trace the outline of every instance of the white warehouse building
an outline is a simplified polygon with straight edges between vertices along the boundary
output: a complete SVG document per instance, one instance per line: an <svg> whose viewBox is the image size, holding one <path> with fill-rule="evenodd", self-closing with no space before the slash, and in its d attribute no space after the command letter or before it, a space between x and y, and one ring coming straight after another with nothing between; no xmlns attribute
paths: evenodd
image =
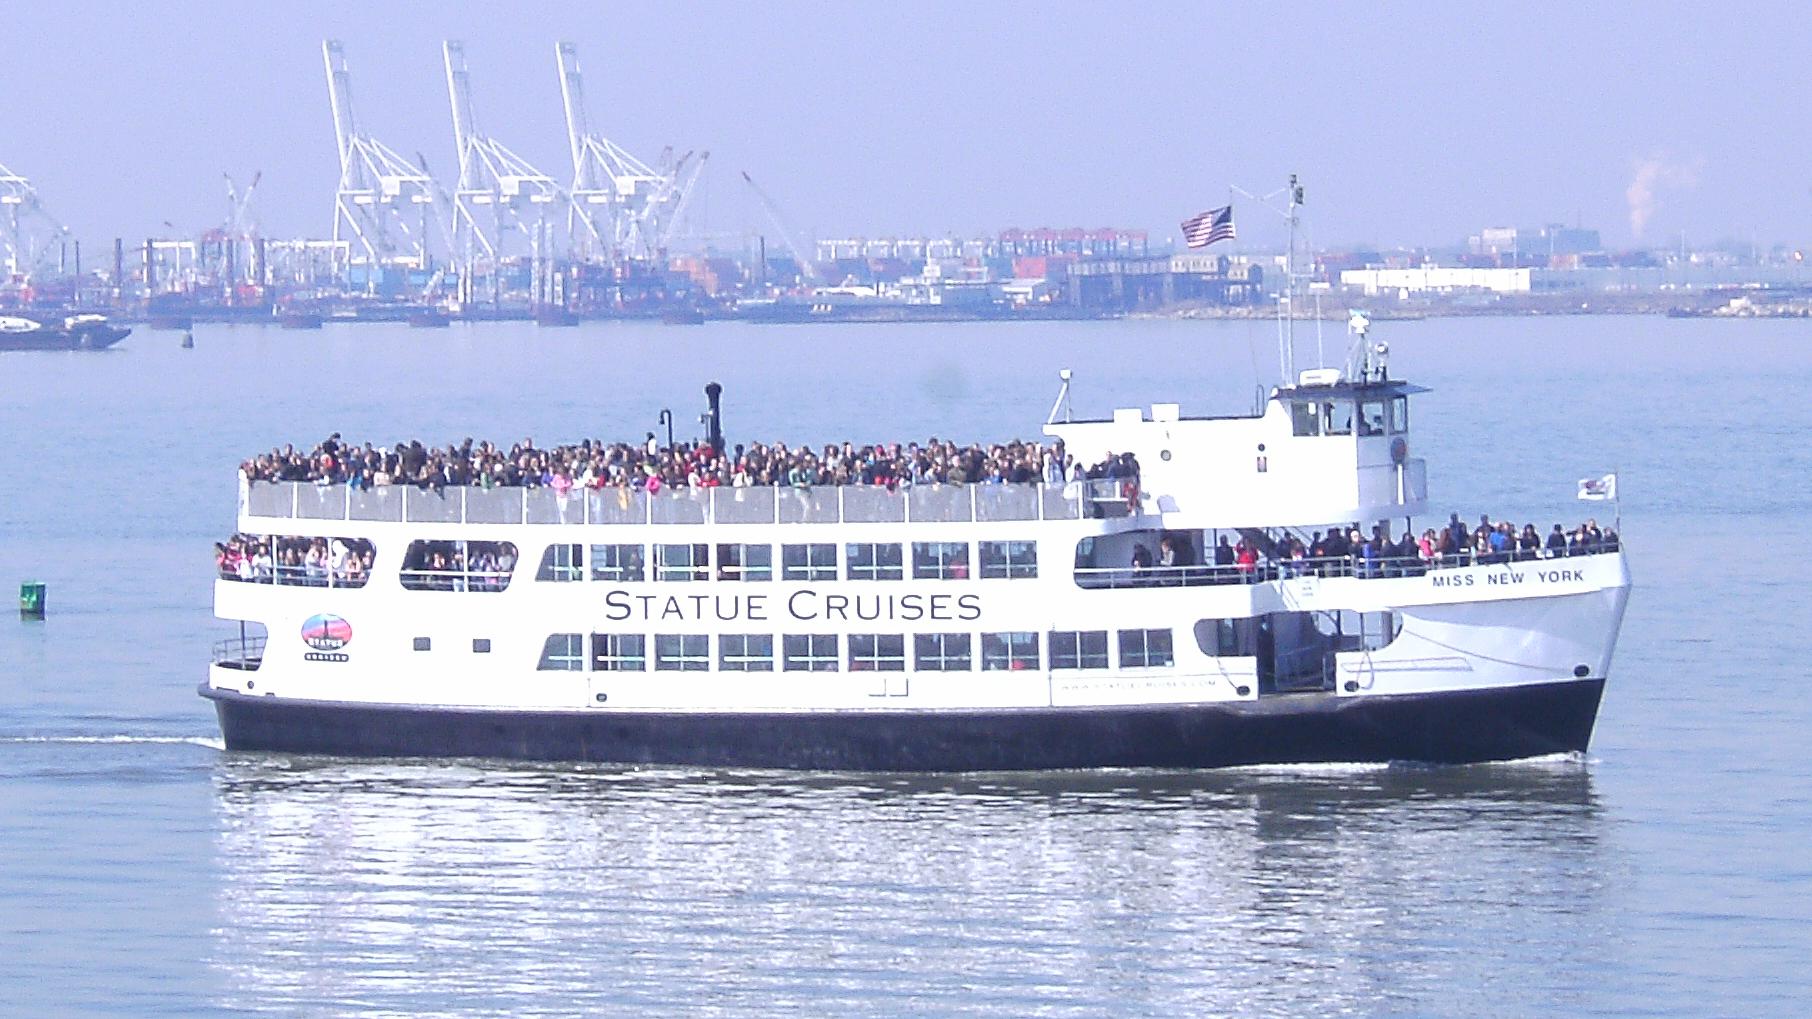
<svg viewBox="0 0 1812 1019"><path fill-rule="evenodd" d="M1484 290L1499 293L1528 293L1531 289L1531 270L1527 268L1481 268L1422 266L1417 268L1344 270L1339 274L1342 286L1360 288L1369 296L1391 291L1413 292L1468 290Z"/></svg>

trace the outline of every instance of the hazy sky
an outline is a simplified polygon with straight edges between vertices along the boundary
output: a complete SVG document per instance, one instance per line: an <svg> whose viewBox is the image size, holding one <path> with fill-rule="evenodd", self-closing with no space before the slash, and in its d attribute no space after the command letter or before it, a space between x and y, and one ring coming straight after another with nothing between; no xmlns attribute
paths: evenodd
<svg viewBox="0 0 1812 1019"><path fill-rule="evenodd" d="M711 171L695 211L711 231L769 230L736 173L746 169L776 198L799 236L990 233L1007 226L1132 225L1169 237L1182 216L1226 200L1230 183L1263 193L1298 171L1309 189L1305 219L1316 244L1454 242L1482 226L1582 220L1614 246L1694 240L1812 241L1812 176L1807 173L1804 102L1812 75L1812 29L1804 7L1709 4L1354 4L1338 5L1046 3L771 4L601 3L245 3L12 0L5 15L6 53L0 69L0 163L33 178L54 213L86 240L196 232L224 218L224 171L242 180L263 170L256 215L272 236L326 235L338 170L319 48L325 36L345 41L361 125L403 154L424 153L437 173L455 163L439 41L465 40L480 127L560 179L571 176L552 47L563 38L579 45L594 126L651 162L665 145L711 150ZM1242 241L1260 245L1281 236L1278 216L1242 208Z"/></svg>

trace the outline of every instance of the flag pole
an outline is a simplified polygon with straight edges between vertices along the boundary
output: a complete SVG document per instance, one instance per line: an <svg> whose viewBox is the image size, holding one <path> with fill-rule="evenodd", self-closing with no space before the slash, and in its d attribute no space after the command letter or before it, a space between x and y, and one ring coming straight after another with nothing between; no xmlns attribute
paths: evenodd
<svg viewBox="0 0 1812 1019"><path fill-rule="evenodd" d="M1618 535L1619 550L1621 550L1623 541L1620 512L1621 486L1621 473L1620 468L1615 468L1613 475L1615 479L1613 489L1613 503L1614 525Z"/></svg>

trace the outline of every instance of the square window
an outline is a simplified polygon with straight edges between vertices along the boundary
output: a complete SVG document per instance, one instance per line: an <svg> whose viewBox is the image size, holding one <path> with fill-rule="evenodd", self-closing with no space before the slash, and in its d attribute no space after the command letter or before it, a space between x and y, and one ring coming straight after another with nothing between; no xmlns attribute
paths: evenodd
<svg viewBox="0 0 1812 1019"><path fill-rule="evenodd" d="M721 671L770 672L774 670L773 647L773 636L769 634L724 634L719 637L719 666Z"/></svg>
<svg viewBox="0 0 1812 1019"><path fill-rule="evenodd" d="M783 579L789 581L834 581L838 579L837 545L830 543L813 543L809 544L792 544L783 546Z"/></svg>
<svg viewBox="0 0 1812 1019"><path fill-rule="evenodd" d="M647 666L645 644L646 640L643 634L615 634L593 633L591 637L592 643L592 658L594 671L645 671Z"/></svg>
<svg viewBox="0 0 1812 1019"><path fill-rule="evenodd" d="M1028 579L1037 577L1037 546L1035 541L984 541L979 543L980 576L985 579Z"/></svg>
<svg viewBox="0 0 1812 1019"><path fill-rule="evenodd" d="M1120 630L1118 634L1120 654L1119 663L1121 668L1167 667L1173 664L1171 631L1167 629L1138 629L1134 630Z"/></svg>
<svg viewBox="0 0 1812 1019"><path fill-rule="evenodd" d="M922 633L914 635L914 658L915 668L921 671L968 671L972 669L970 633Z"/></svg>
<svg viewBox="0 0 1812 1019"><path fill-rule="evenodd" d="M709 546L705 544L663 544L655 546L656 556L656 579L660 581L703 581L709 579Z"/></svg>
<svg viewBox="0 0 1812 1019"><path fill-rule="evenodd" d="M708 634L662 634L655 637L655 671L709 671Z"/></svg>
<svg viewBox="0 0 1812 1019"><path fill-rule="evenodd" d="M913 579L938 579L942 580L965 579L969 576L969 545L965 542L913 542Z"/></svg>
<svg viewBox="0 0 1812 1019"><path fill-rule="evenodd" d="M1055 669L1104 669L1108 667L1108 631L1053 631L1048 636L1051 667Z"/></svg>
<svg viewBox="0 0 1812 1019"><path fill-rule="evenodd" d="M855 634L849 636L849 671L905 671L904 636L897 634Z"/></svg>
<svg viewBox="0 0 1812 1019"><path fill-rule="evenodd" d="M846 546L847 564L848 580L902 580L904 575L902 547L899 543L850 543Z"/></svg>
<svg viewBox="0 0 1812 1019"><path fill-rule="evenodd" d="M717 548L719 580L728 581L757 582L771 581L773 577L773 549L771 545L761 544L719 544Z"/></svg>
<svg viewBox="0 0 1812 1019"><path fill-rule="evenodd" d="M839 669L838 648L838 638L836 634L812 634L808 635L790 634L783 637L784 671L835 672Z"/></svg>
<svg viewBox="0 0 1812 1019"><path fill-rule="evenodd" d="M427 651L431 650L431 639L428 637L417 637L413 639L413 650L419 652Z"/></svg>
<svg viewBox="0 0 1812 1019"><path fill-rule="evenodd" d="M491 639L487 638L474 638L472 642L472 649L474 653L491 653Z"/></svg>
<svg viewBox="0 0 1812 1019"><path fill-rule="evenodd" d="M644 547L638 544L591 545L591 576L592 580L623 582L639 582L645 579Z"/></svg>
<svg viewBox="0 0 1812 1019"><path fill-rule="evenodd" d="M1035 671L1040 667L1039 636L1037 632L1007 632L1003 633L984 633L981 638L983 671Z"/></svg>

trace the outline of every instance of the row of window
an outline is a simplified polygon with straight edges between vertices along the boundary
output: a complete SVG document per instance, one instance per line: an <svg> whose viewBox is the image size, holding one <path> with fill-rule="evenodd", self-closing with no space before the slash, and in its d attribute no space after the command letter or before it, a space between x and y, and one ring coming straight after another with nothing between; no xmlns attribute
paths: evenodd
<svg viewBox="0 0 1812 1019"><path fill-rule="evenodd" d="M786 634L777 638L781 671L825 672L906 671L908 634ZM588 660L593 671L646 671L650 669L649 639L642 633L557 633L547 638L538 668L547 671L584 671ZM979 634L979 657L981 671L1036 671L1042 667L1040 634L1031 630ZM912 668L919 671L972 671L976 665L975 643L970 633L921 633L910 635ZM1109 630L1051 631L1045 636L1051 669L1109 669ZM717 670L731 672L775 672L777 636L770 634L725 634L717 637ZM656 671L710 671L712 664L709 634L658 634L653 637L652 669ZM1167 667L1174 664L1170 629L1129 629L1116 632L1119 668Z"/></svg>
<svg viewBox="0 0 1812 1019"><path fill-rule="evenodd" d="M666 582L721 580L763 582L779 578L786 581L903 580L907 575L906 547L901 543L854 542L844 544L841 565L836 543L782 544L777 565L772 544L654 544L650 571L647 546L636 544L556 544L547 548L536 577L540 581L567 582L585 579L588 557L592 581L638 582L650 579ZM915 580L961 580L971 576L971 545L967 542L914 542L910 544L910 577ZM976 543L976 574L985 579L1017 579L1037 577L1037 547L1035 541L981 541Z"/></svg>
<svg viewBox="0 0 1812 1019"><path fill-rule="evenodd" d="M1359 436L1381 436L1387 434L1401 434L1408 431L1407 397L1398 395L1387 400L1365 400L1356 402L1346 399L1323 401L1296 401L1291 404L1293 434L1297 436L1350 435L1357 429Z"/></svg>

